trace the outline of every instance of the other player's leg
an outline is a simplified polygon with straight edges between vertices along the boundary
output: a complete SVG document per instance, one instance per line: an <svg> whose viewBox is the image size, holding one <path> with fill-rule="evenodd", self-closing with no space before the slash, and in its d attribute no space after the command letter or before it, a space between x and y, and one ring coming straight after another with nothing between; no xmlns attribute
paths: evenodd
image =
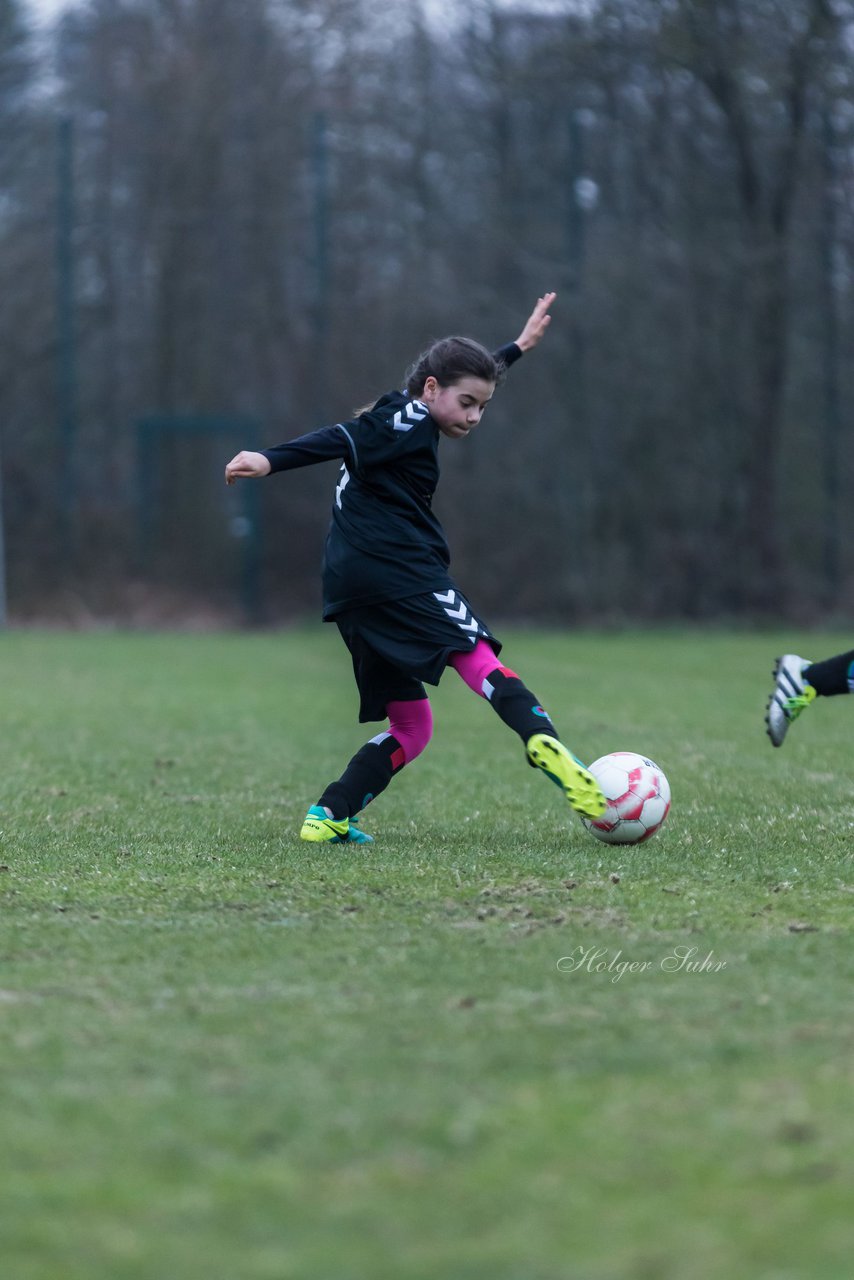
<svg viewBox="0 0 854 1280"><path fill-rule="evenodd" d="M805 678L804 673L811 665L809 661L793 654L786 654L777 659L773 673L775 683L774 688L768 700L765 719L768 737L774 747L781 747L790 726L816 696L816 690Z"/></svg>
<svg viewBox="0 0 854 1280"><path fill-rule="evenodd" d="M775 687L769 699L766 714L766 724L768 735L774 746L781 746L790 725L816 697L830 697L854 692L854 649L814 663L790 654L778 659L774 669Z"/></svg>

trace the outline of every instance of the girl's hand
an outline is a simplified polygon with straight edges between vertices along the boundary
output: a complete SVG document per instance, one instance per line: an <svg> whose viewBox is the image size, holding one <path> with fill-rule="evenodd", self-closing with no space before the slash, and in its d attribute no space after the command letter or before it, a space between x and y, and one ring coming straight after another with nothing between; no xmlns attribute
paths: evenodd
<svg viewBox="0 0 854 1280"><path fill-rule="evenodd" d="M555 292L549 292L539 298L520 335L516 340L516 344L523 352L529 350L537 345L551 322L551 317L547 312L557 296Z"/></svg>
<svg viewBox="0 0 854 1280"><path fill-rule="evenodd" d="M227 484L233 484L238 477L254 478L266 476L271 472L271 465L269 459L259 452L249 451L241 451L228 463L225 469L225 479Z"/></svg>

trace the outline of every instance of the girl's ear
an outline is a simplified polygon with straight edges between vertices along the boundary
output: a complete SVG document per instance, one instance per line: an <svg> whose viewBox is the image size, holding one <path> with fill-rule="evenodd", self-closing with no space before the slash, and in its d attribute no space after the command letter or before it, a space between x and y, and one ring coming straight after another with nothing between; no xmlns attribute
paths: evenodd
<svg viewBox="0 0 854 1280"><path fill-rule="evenodd" d="M434 375L429 375L425 380L421 398L431 398L435 395L439 385Z"/></svg>

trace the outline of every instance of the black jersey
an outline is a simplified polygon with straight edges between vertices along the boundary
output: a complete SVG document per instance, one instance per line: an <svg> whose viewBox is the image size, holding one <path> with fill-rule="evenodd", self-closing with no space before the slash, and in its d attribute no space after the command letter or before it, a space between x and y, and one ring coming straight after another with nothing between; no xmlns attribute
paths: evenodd
<svg viewBox="0 0 854 1280"><path fill-rule="evenodd" d="M438 445L440 432L426 405L404 391L392 391L359 416L262 451L275 473L334 458L343 460L334 495L331 524L326 541L323 568L323 618L329 620L346 609L406 598L427 592L456 589L449 574L450 554L443 529L431 506L439 475ZM521 356L519 348L512 344L496 353L496 359L508 366Z"/></svg>

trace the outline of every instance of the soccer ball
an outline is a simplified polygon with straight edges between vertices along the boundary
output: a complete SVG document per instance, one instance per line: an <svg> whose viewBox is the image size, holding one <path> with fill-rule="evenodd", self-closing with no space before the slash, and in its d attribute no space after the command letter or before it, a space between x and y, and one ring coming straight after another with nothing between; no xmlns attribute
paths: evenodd
<svg viewBox="0 0 854 1280"><path fill-rule="evenodd" d="M621 751L602 756L589 766L589 770L601 787L608 803L604 815L594 820L582 818L583 825L600 840L614 844L635 844L649 839L660 829L670 809L671 793L667 777L652 760L633 752Z"/></svg>

